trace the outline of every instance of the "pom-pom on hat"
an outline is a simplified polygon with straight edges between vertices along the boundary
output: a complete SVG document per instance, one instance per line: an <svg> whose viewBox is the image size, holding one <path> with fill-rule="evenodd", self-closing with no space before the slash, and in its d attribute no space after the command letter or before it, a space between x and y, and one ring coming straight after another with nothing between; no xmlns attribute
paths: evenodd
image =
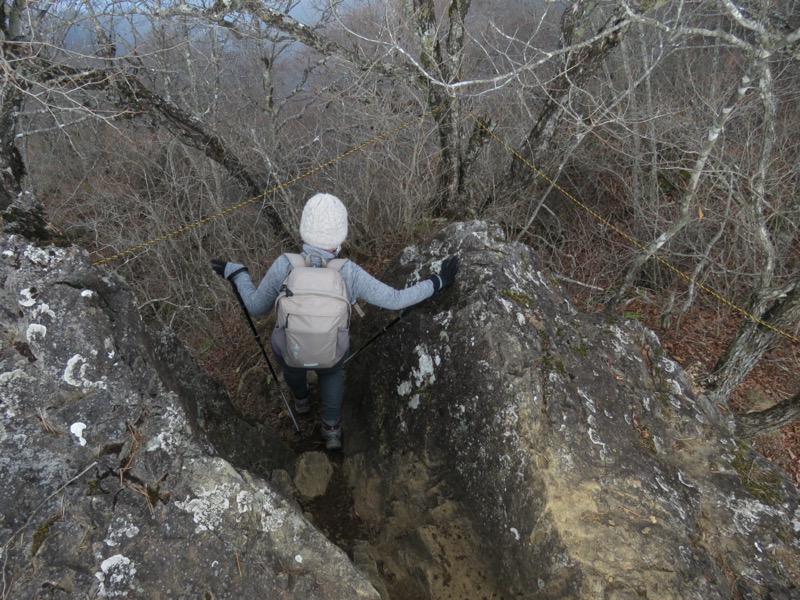
<svg viewBox="0 0 800 600"><path fill-rule="evenodd" d="M347 210L343 203L336 197L329 194L320 193L311 197L307 202L303 210L300 225L300 236L305 243L318 248L327 249L335 249L345 241L348 231Z"/></svg>

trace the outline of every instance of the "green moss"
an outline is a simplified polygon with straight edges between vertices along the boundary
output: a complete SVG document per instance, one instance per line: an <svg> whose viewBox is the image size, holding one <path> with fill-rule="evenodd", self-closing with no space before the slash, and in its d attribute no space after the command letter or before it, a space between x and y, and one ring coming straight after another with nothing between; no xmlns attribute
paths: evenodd
<svg viewBox="0 0 800 600"><path fill-rule="evenodd" d="M520 261L526 271L530 271L531 267L529 262L527 253L523 250L521 250L520 253Z"/></svg>
<svg viewBox="0 0 800 600"><path fill-rule="evenodd" d="M750 455L749 448L741 441L737 447L732 465L738 474L741 482L747 491L757 498L772 505L777 505L784 501L781 476L776 471L760 467Z"/></svg>
<svg viewBox="0 0 800 600"><path fill-rule="evenodd" d="M578 345L572 347L573 350L583 357L588 357L589 348L588 344L584 341L580 341L582 342Z"/></svg>
<svg viewBox="0 0 800 600"><path fill-rule="evenodd" d="M501 295L505 296L520 306L526 308L531 309L535 307L536 303L531 295L521 292L516 292L508 288L503 288L501 291Z"/></svg>
<svg viewBox="0 0 800 600"><path fill-rule="evenodd" d="M31 558L36 555L49 535L51 527L54 523L61 519L61 515L53 515L46 520L37 527L33 535L30 553Z"/></svg>
<svg viewBox="0 0 800 600"><path fill-rule="evenodd" d="M93 496L104 495L109 493L101 487L99 480L90 480L87 484L87 489L84 495L89 497Z"/></svg>
<svg viewBox="0 0 800 600"><path fill-rule="evenodd" d="M557 358L554 362L555 369L558 373L562 375L566 375L567 371L562 360Z"/></svg>

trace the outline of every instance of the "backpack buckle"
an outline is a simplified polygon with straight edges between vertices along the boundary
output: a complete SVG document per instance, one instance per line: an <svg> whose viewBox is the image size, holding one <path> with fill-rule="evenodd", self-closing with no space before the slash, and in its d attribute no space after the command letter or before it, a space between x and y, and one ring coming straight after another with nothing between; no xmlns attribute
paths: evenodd
<svg viewBox="0 0 800 600"><path fill-rule="evenodd" d="M314 267L316 268L323 267L323 268L327 266L327 261L321 254L317 253L309 253L305 258L305 265L308 267Z"/></svg>

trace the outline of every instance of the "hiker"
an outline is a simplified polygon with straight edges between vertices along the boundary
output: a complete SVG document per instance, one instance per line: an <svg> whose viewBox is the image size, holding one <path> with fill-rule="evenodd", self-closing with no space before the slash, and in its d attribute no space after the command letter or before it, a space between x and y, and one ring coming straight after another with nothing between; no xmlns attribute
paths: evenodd
<svg viewBox="0 0 800 600"><path fill-rule="evenodd" d="M336 264L345 288L349 306L360 300L385 309L398 310L414 305L453 283L459 267L459 257L450 257L442 261L439 273L405 289L398 290L381 282L351 260L335 261L348 234L347 208L336 196L320 193L310 198L303 209L300 225L300 236L303 242L301 255L306 266L325 267L329 261ZM290 366L286 350L286 343L278 322L272 336L272 351L284 372L284 380L291 391L296 414L307 414L310 409L307 375L309 370L316 371L322 400L321 421L321 432L328 450L340 449L342 445L342 406L344 391L343 365L349 348L349 335L344 338L341 358L334 364L323 368ZM290 255L282 254L272 264L256 288L247 269L241 264L215 259L211 261L213 271L234 283L248 312L255 316L268 314L285 288L284 282L294 267Z"/></svg>

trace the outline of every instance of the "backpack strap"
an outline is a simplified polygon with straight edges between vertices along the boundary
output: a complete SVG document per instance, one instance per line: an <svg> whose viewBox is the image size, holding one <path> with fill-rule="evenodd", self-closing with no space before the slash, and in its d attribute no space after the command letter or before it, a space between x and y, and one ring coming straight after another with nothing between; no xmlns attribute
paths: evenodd
<svg viewBox="0 0 800 600"><path fill-rule="evenodd" d="M294 253L285 253L284 255L289 261L292 267L292 268L296 268L306 266L306 262L304 257L300 254Z"/></svg>
<svg viewBox="0 0 800 600"><path fill-rule="evenodd" d="M348 260L348 259L335 258L327 261L326 267L339 271L342 267Z"/></svg>

